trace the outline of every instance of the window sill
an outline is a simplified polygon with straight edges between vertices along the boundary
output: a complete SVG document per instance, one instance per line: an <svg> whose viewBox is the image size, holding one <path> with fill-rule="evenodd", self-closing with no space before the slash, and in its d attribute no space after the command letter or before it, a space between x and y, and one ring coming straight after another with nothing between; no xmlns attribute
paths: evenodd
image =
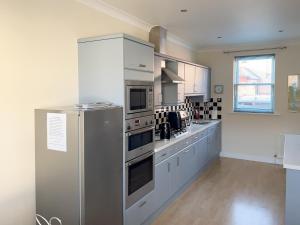
<svg viewBox="0 0 300 225"><path fill-rule="evenodd" d="M262 113L246 112L237 112L231 111L233 112L229 112L228 114L232 114L245 115L250 115L265 116L280 116L281 114L277 112L271 113Z"/></svg>

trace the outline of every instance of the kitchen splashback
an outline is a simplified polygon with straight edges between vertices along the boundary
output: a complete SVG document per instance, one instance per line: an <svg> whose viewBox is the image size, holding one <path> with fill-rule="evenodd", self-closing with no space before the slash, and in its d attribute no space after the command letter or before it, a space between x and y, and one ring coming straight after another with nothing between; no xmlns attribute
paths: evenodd
<svg viewBox="0 0 300 225"><path fill-rule="evenodd" d="M211 98L210 101L206 102L191 102L191 100L187 97L186 96L185 103L177 105L169 106L163 106L155 109L155 129L159 129L159 125L162 123L167 122L167 118L168 112L172 111L176 111L185 110L187 111L190 118L193 119L193 112L195 107L199 108L200 114L200 119L211 119L213 110L217 110L218 112L218 119L222 118L221 114L222 108L222 98Z"/></svg>
<svg viewBox="0 0 300 225"><path fill-rule="evenodd" d="M212 119L212 112L215 110L217 110L217 117L218 119L222 119L222 114L221 116L222 108L222 98L211 98L209 102L198 102L194 103L194 107L196 107L199 109L200 113L200 119Z"/></svg>

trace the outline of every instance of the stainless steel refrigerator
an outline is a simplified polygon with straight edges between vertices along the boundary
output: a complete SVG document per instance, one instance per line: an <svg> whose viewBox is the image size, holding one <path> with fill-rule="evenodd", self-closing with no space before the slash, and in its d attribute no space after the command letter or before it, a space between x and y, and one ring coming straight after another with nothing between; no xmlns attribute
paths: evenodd
<svg viewBox="0 0 300 225"><path fill-rule="evenodd" d="M62 220L62 225L123 225L123 116L121 107L103 104L76 107L62 107L50 109L38 109L35 111L36 165L36 213L48 219L52 217L57 217Z"/></svg>

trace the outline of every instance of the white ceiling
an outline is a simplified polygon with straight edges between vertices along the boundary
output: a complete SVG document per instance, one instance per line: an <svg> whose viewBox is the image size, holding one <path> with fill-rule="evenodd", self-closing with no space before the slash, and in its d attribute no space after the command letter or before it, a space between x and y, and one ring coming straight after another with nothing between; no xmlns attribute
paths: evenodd
<svg viewBox="0 0 300 225"><path fill-rule="evenodd" d="M212 48L240 44L247 44L266 43L300 39L300 0L103 0L103 1L136 17L150 24L163 26L175 35L199 49ZM181 13L179 9L187 9L188 13ZM278 30L285 30L279 34ZM222 36L222 39L218 39L217 36Z"/></svg>

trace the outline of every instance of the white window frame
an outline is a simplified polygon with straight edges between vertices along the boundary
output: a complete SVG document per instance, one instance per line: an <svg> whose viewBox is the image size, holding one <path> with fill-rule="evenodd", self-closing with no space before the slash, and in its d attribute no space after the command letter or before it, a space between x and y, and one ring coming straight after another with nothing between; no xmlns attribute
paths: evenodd
<svg viewBox="0 0 300 225"><path fill-rule="evenodd" d="M274 114L275 108L275 63L276 57L275 59L275 54L263 54L265 55L260 55L240 56L236 56L234 60L234 67L233 92L234 93L233 100L233 111L235 112L248 113L257 113L257 114L261 113ZM272 73L272 82L270 83L238 83L239 73L238 65L238 61L242 59L249 59L266 58L268 57L272 58L273 66ZM269 85L271 88L271 106L272 106L271 110L250 109L242 109L237 107L238 99L237 101L238 91L238 87L244 85L252 85L256 86Z"/></svg>

